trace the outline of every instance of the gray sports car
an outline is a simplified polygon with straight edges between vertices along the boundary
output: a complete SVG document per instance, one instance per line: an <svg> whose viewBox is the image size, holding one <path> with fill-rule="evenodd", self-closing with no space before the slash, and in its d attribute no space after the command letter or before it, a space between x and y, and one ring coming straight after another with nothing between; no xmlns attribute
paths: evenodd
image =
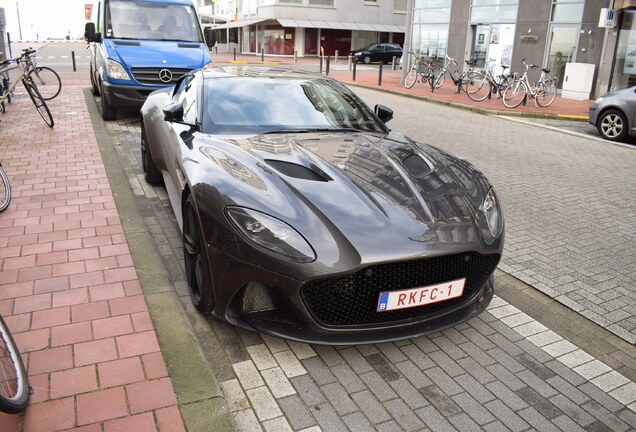
<svg viewBox="0 0 636 432"><path fill-rule="evenodd" d="M378 104L373 111L340 82L322 75L264 67L236 66L200 69L184 76L173 88L152 92L142 108L141 150L146 181L153 184L164 183L183 234L185 268L193 302L198 310L239 326L290 339L314 343L345 344L393 340L438 331L471 318L483 311L491 300L494 288L493 275L503 250L504 224L499 200L487 179L468 162L386 128L393 111Z"/></svg>
<svg viewBox="0 0 636 432"><path fill-rule="evenodd" d="M596 127L600 135L607 140L618 141L625 141L628 136L636 135L636 87L628 88L607 93L596 99L594 103L590 106L588 122Z"/></svg>

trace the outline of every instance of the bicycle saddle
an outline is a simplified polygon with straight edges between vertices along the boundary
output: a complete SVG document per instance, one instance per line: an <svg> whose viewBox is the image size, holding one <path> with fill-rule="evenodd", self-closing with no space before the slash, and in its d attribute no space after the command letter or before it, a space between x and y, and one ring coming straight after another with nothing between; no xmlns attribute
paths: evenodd
<svg viewBox="0 0 636 432"><path fill-rule="evenodd" d="M504 70L510 67L509 65L501 65L501 68Z"/></svg>
<svg viewBox="0 0 636 432"><path fill-rule="evenodd" d="M472 66L476 65L476 61L474 60L465 60L465 63L470 66Z"/></svg>
<svg viewBox="0 0 636 432"><path fill-rule="evenodd" d="M546 68L543 68L542 71L543 72L547 74L548 72L549 74L551 70Z"/></svg>

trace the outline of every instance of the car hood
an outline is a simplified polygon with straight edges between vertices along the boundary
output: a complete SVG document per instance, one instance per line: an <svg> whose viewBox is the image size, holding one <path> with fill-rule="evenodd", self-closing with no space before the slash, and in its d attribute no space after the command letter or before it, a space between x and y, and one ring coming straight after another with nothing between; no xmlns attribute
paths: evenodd
<svg viewBox="0 0 636 432"><path fill-rule="evenodd" d="M111 57L124 65L128 68L139 67L163 67L193 69L199 68L210 62L209 54L203 43L178 42L174 41L137 40L119 40L105 39L109 45L109 52Z"/></svg>
<svg viewBox="0 0 636 432"><path fill-rule="evenodd" d="M480 206L490 187L484 176L469 163L433 147L412 141L397 132L383 135L349 132L330 133L269 134L243 138L222 140L207 138L201 140L200 151L214 162L212 170L217 172L210 182L224 198L226 205L237 205L256 209L285 221L302 234L315 249L324 248L328 254L332 238L338 246L344 241L367 262L421 256L426 252L479 249L483 247L479 233Z"/></svg>

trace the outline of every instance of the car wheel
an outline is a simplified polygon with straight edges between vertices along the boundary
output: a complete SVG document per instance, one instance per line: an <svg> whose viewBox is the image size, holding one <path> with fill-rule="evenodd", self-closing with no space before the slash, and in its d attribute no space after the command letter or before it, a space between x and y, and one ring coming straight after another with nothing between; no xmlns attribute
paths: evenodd
<svg viewBox="0 0 636 432"><path fill-rule="evenodd" d="M105 96L105 91L104 93L103 88L102 86L101 93L101 100L102 116L103 120L107 121L114 120L116 117L116 111L108 102Z"/></svg>
<svg viewBox="0 0 636 432"><path fill-rule="evenodd" d="M367 56L364 56L362 60L364 64L368 64L372 61L371 60L370 56L366 55Z"/></svg>
<svg viewBox="0 0 636 432"><path fill-rule="evenodd" d="M628 123L626 117L622 111L612 109L603 113L599 118L597 122L597 128L601 136L605 139L615 141L622 141L626 138L628 131Z"/></svg>
<svg viewBox="0 0 636 432"><path fill-rule="evenodd" d="M196 309L203 314L209 314L213 308L213 299L211 278L209 274L207 252L205 245L205 241L201 235L202 231L195 202L193 196L189 195L185 203L183 211L183 226L184 260L188 285L191 299Z"/></svg>
<svg viewBox="0 0 636 432"><path fill-rule="evenodd" d="M145 128L142 123L141 138L141 158L144 175L146 182L152 185L161 185L163 178L160 171L157 168L152 159L146 135Z"/></svg>

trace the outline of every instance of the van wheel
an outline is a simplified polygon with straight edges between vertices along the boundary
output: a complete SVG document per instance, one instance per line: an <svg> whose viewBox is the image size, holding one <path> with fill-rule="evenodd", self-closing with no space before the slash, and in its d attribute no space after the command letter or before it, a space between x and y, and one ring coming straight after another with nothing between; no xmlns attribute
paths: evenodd
<svg viewBox="0 0 636 432"><path fill-rule="evenodd" d="M103 88L102 86L101 97L101 102L102 116L103 120L107 121L114 120L116 117L116 111L108 102L105 96L105 91L104 93Z"/></svg>

